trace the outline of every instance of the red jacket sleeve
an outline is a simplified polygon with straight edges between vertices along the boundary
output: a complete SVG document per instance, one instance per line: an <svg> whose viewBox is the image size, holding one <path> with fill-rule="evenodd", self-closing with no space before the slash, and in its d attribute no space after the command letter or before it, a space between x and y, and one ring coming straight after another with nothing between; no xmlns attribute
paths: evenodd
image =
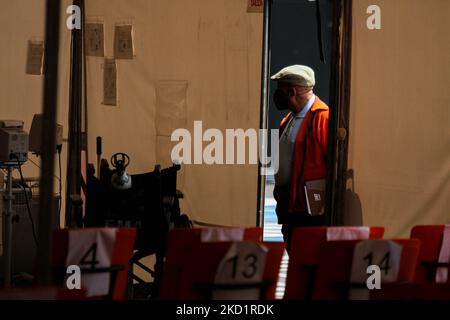
<svg viewBox="0 0 450 320"><path fill-rule="evenodd" d="M325 156L327 153L327 147L328 131L328 127L329 111L327 110L325 111L321 111L316 115L315 119L316 137L319 145Z"/></svg>

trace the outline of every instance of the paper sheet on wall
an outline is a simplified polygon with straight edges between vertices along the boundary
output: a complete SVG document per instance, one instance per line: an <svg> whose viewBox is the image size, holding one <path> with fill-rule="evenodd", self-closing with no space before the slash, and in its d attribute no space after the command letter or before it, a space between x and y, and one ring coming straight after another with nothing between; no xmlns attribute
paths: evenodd
<svg viewBox="0 0 450 320"><path fill-rule="evenodd" d="M26 74L35 75L42 75L43 64L44 46L44 41L34 41L28 40L27 60L26 69Z"/></svg>
<svg viewBox="0 0 450 320"><path fill-rule="evenodd" d="M215 278L214 284L236 285L249 284L259 284L262 282L268 249L261 244L254 242L236 242L231 245L229 250L220 263ZM246 289L214 290L212 296L213 300L259 300L261 297L261 288L250 288Z"/></svg>
<svg viewBox="0 0 450 320"><path fill-rule="evenodd" d="M356 244L354 250L352 266L350 279L350 283L366 285L369 275L367 272L367 268L372 265L378 265L381 272L380 276L381 284L385 283L394 282L397 280L398 274L400 267L400 262L402 250L402 246L392 241L386 240L365 240ZM349 291L349 300L368 300L370 295L369 288L356 288Z"/></svg>
<svg viewBox="0 0 450 320"><path fill-rule="evenodd" d="M85 32L86 42L85 40L86 48L86 55L91 56L104 57L104 25L101 23L87 23L85 26Z"/></svg>
<svg viewBox="0 0 450 320"><path fill-rule="evenodd" d="M117 106L117 71L115 59L108 59L107 57L104 61L103 69L104 67L104 95L103 104L106 105Z"/></svg>
<svg viewBox="0 0 450 320"><path fill-rule="evenodd" d="M115 25L114 48L114 57L117 59L133 59L134 55L133 30L133 25Z"/></svg>
<svg viewBox="0 0 450 320"><path fill-rule="evenodd" d="M252 13L263 13L264 11L264 0L248 0L247 7L247 12Z"/></svg>
<svg viewBox="0 0 450 320"><path fill-rule="evenodd" d="M68 252L66 262L66 266L72 265L76 265L83 269L94 269L111 267L112 254L116 236L117 229L95 229L73 230L69 231ZM107 295L109 291L110 279L110 273L86 274L81 273L81 282L82 288L86 289L87 297Z"/></svg>
<svg viewBox="0 0 450 320"><path fill-rule="evenodd" d="M156 119L155 123L158 136L166 136L170 137L173 131L173 130L186 127L187 92L188 82L180 80L181 81L158 81L156 85Z"/></svg>

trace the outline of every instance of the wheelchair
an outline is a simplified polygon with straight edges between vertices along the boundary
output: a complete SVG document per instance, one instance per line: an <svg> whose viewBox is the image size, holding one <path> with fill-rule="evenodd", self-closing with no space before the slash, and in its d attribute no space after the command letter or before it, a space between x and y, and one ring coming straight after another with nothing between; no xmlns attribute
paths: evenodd
<svg viewBox="0 0 450 320"><path fill-rule="evenodd" d="M169 231L175 227L193 227L187 215L181 213L179 202L183 197L183 193L176 189L177 181L177 174L181 167L177 165L162 169L156 164L154 171L146 173L130 175L131 185L126 188L118 188L114 184L114 174L123 173L129 162L129 158L125 153L114 154L111 160L112 170L106 159L101 160L99 177L96 177L94 165L90 164L87 171L86 196L86 210L83 223L85 227L136 227L138 231L133 256L130 262L128 293L129 298L133 298L133 285L134 281L146 288L148 299L157 297L163 267L166 244ZM153 282L148 283L134 273L134 266L138 266L150 274L153 278ZM146 266L140 262L141 259L151 255L155 255L155 264L153 269Z"/></svg>

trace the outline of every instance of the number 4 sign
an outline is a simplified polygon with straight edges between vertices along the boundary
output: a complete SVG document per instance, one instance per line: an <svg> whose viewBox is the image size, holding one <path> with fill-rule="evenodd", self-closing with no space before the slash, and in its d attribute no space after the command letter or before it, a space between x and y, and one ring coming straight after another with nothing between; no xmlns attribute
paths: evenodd
<svg viewBox="0 0 450 320"><path fill-rule="evenodd" d="M380 281L379 287L381 287L381 283L394 282L397 280L400 264L400 260L402 251L402 247L398 244L392 241L386 240L366 240L360 242L355 245L352 265L350 282L353 284L367 284L368 277L372 275L367 274L367 270L375 270L375 272L379 271L379 279L375 279L375 281ZM369 293L368 289L351 289L349 293L349 300L365 300L369 298ZM373 266L378 266L378 268L373 268Z"/></svg>
<svg viewBox="0 0 450 320"><path fill-rule="evenodd" d="M101 268L107 268L111 267L112 254L116 236L116 229L111 229L103 228L101 229L88 229L72 230L69 232L68 251L66 261L66 266L73 265L77 265L83 270L89 269L93 270ZM110 277L110 273L106 272L97 274L82 274L81 279L81 286L86 289L86 295L89 297L107 295L109 291Z"/></svg>
<svg viewBox="0 0 450 320"><path fill-rule="evenodd" d="M253 242L234 242L231 246L219 265L215 278L214 284L229 285L258 284L262 282L263 275L266 262L267 248L261 244ZM215 300L255 300L260 299L260 288L251 289L221 290L214 290L212 297Z"/></svg>

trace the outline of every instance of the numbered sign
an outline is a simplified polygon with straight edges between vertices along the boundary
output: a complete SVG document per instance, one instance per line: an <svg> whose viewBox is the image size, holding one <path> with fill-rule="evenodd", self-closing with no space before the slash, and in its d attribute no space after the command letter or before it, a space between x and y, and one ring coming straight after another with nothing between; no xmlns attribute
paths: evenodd
<svg viewBox="0 0 450 320"><path fill-rule="evenodd" d="M219 265L215 278L214 284L233 285L258 284L262 282L268 249L260 243L252 242L237 242L232 244L230 248ZM240 289L214 290L212 297L215 300L256 300L260 299L261 288L244 288Z"/></svg>
<svg viewBox="0 0 450 320"><path fill-rule="evenodd" d="M83 270L89 269L93 270L101 268L107 268L111 267L111 262L117 229L98 228L100 229L88 229L72 230L69 232L68 251L66 262L66 266L74 265L78 266ZM109 291L110 281L110 273L86 274L81 272L81 285L86 291L87 297L107 295Z"/></svg>
<svg viewBox="0 0 450 320"><path fill-rule="evenodd" d="M450 225L446 225L444 229L443 240L439 256L439 262L442 263L446 263L450 262ZM436 276L436 282L439 283L446 283L448 279L448 267L442 267L437 269Z"/></svg>
<svg viewBox="0 0 450 320"><path fill-rule="evenodd" d="M207 242L228 241L242 241L244 236L244 228L205 228L201 230L201 242Z"/></svg>
<svg viewBox="0 0 450 320"><path fill-rule="evenodd" d="M397 280L400 264L402 249L401 245L389 240L365 240L355 244L350 281L353 284L360 284L364 288L354 288L349 291L349 300L367 300L369 297L369 289L380 289L383 283L394 282Z"/></svg>
<svg viewBox="0 0 450 320"><path fill-rule="evenodd" d="M364 240L369 239L370 233L370 227L327 227L327 241L348 240Z"/></svg>

